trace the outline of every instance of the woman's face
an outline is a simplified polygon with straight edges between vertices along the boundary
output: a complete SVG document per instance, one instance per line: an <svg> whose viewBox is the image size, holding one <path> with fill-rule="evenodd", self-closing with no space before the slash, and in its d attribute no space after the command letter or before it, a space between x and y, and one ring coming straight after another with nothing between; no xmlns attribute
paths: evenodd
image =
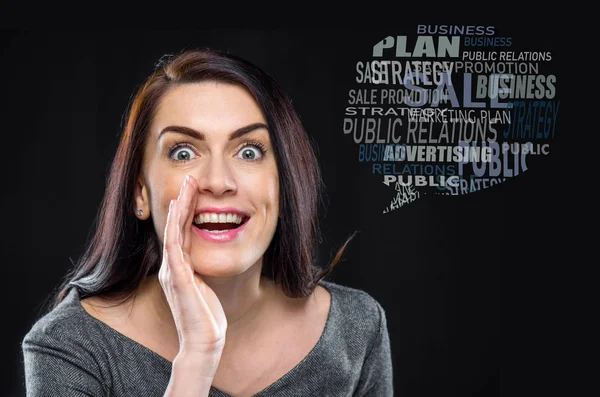
<svg viewBox="0 0 600 397"><path fill-rule="evenodd" d="M244 89L236 85L213 82L204 82L177 86L169 90L160 103L151 126L136 194L137 207L151 213L157 235L162 244L170 200L177 199L185 177L190 174L198 183L194 223L188 232L192 239L190 256L195 272L208 276L229 276L239 274L262 262L262 257L274 236L279 214L279 183L277 166L264 115L252 96ZM241 226L234 223L241 220L235 216L243 216ZM228 232L221 229L236 229Z"/></svg>

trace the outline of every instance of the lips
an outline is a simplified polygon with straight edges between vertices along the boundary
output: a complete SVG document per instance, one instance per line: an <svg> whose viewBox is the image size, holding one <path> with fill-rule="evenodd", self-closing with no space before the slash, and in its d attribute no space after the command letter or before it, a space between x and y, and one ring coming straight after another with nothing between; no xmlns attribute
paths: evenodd
<svg viewBox="0 0 600 397"><path fill-rule="evenodd" d="M225 242L235 240L243 231L251 217L245 212L232 207L202 207L195 210L194 221L192 228L195 234L207 241L216 242Z"/></svg>
<svg viewBox="0 0 600 397"><path fill-rule="evenodd" d="M241 210L231 207L203 207L196 209L194 213L194 217L202 213L218 213L216 214L225 213L234 213L244 217L249 217L249 214Z"/></svg>
<svg viewBox="0 0 600 397"><path fill-rule="evenodd" d="M244 222L236 228L224 230L208 230L200 228L198 225L192 224L192 229L195 234L205 240L211 242L216 242L221 243L230 242L240 237L248 224L250 219L246 217ZM207 225L206 223L201 226Z"/></svg>

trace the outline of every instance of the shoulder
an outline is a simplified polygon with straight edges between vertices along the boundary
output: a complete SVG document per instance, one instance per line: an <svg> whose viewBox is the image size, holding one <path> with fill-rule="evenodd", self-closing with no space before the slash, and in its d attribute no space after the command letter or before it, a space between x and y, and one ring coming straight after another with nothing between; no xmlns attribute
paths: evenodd
<svg viewBox="0 0 600 397"><path fill-rule="evenodd" d="M322 281L319 284L326 288L331 294L333 299L335 298L340 309L345 310L360 311L360 317L364 320L374 320L377 324L380 320L380 318L385 312L379 301L366 291L330 281Z"/></svg>
<svg viewBox="0 0 600 397"><path fill-rule="evenodd" d="M378 300L365 291L355 288L328 281L321 281L320 284L330 292L332 297L332 307L331 320L335 323L350 333L363 335L371 342L378 337L378 336L386 326L386 319L385 310Z"/></svg>
<svg viewBox="0 0 600 397"><path fill-rule="evenodd" d="M49 312L36 320L22 340L22 345L24 350L33 345L42 345L46 346L59 345L63 348L72 345L79 345L79 343L89 339L90 334L94 332L93 326L79 302L79 296L76 290L72 289L60 303Z"/></svg>
<svg viewBox="0 0 600 397"><path fill-rule="evenodd" d="M36 321L24 337L22 341L22 352L25 375L25 383L28 395L71 395L75 390L86 395L103 396L108 394L110 375L100 363L103 354L98 333L79 304L78 296L75 290L71 291L60 304Z"/></svg>
<svg viewBox="0 0 600 397"><path fill-rule="evenodd" d="M380 303L372 296L366 292L358 289L327 282L324 286L329 287L332 292L333 301L343 314L337 316L340 325L331 339L329 351L337 357L344 357L345 361L335 363L338 367L342 367L343 362L351 362L353 371L357 376L351 380L355 386L353 395L368 396L393 396L393 369L391 347L385 311Z"/></svg>

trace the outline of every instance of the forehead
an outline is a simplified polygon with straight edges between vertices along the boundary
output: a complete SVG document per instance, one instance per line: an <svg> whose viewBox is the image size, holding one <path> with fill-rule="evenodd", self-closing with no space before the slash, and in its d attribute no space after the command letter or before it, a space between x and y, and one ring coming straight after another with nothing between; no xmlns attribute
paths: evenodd
<svg viewBox="0 0 600 397"><path fill-rule="evenodd" d="M176 124L207 131L211 130L229 132L246 125L258 122L266 123L263 113L257 103L248 91L241 86L225 83L209 81L201 83L183 84L170 88L159 103L153 122L153 133L156 133L166 126Z"/></svg>

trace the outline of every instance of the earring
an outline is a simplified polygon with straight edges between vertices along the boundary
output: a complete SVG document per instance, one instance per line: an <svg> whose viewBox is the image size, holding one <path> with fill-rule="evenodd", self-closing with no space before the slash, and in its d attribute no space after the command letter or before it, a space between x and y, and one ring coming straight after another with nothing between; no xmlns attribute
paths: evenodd
<svg viewBox="0 0 600 397"><path fill-rule="evenodd" d="M142 216L143 212L143 211L142 209L138 209L137 211L137 215L140 216Z"/></svg>

